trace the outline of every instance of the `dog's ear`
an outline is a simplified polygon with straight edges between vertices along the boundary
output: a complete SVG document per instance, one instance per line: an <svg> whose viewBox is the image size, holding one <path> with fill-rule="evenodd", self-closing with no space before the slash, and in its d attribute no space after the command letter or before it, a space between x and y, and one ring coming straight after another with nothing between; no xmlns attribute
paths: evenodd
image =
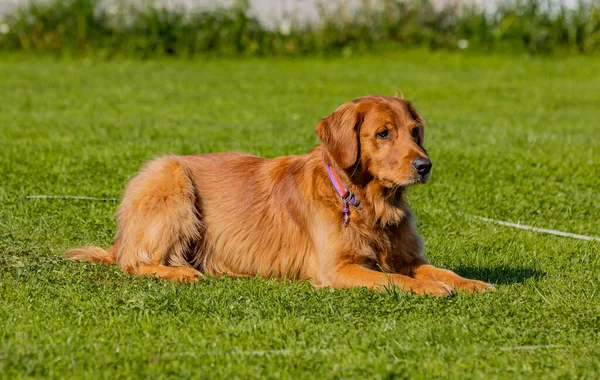
<svg viewBox="0 0 600 380"><path fill-rule="evenodd" d="M358 141L360 127L364 119L364 113L360 112L358 103L350 102L339 107L331 114L318 123L315 130L318 136L333 159L341 168L345 169L350 167L355 164L358 159L359 150Z"/></svg>
<svg viewBox="0 0 600 380"><path fill-rule="evenodd" d="M411 102L406 102L406 105L413 120L416 124L422 125L424 122L423 118L419 115L414 107Z"/></svg>
<svg viewBox="0 0 600 380"><path fill-rule="evenodd" d="M411 102L407 102L406 105L411 117L415 123L415 125L420 126L422 131L421 133L420 142L419 146L420 144L422 147L424 140L424 122L423 118L419 115L414 107Z"/></svg>

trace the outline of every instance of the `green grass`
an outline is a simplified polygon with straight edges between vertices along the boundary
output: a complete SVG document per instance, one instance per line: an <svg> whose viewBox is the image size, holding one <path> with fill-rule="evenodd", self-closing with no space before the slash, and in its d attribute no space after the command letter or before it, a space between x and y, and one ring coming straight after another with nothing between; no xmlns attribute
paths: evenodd
<svg viewBox="0 0 600 380"><path fill-rule="evenodd" d="M113 378L145 377L384 378L389 377L446 378L598 378L600 374L600 244L512 229L479 222L474 215L599 237L600 66L596 57L549 58L489 57L407 51L401 53L349 60L286 59L117 61L55 60L24 55L0 55L0 366L0 377ZM396 293L374 293L365 289L338 291L312 288L306 283L223 278L186 285L124 275L114 266L69 263L61 258L67 248L87 244L109 246L114 232L115 202L27 199L32 194L75 195L118 198L125 184L143 162L166 152L185 154L235 150L271 157L305 152L317 143L313 130L315 123L342 102L371 93L391 94L401 89L428 121L426 143L435 166L431 183L411 190L409 196L432 263L497 285L497 293L436 299Z"/></svg>

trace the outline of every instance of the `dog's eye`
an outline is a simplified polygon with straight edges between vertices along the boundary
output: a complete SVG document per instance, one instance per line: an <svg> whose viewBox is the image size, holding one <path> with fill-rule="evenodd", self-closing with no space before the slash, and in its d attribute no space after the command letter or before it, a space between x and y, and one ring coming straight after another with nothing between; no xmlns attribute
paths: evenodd
<svg viewBox="0 0 600 380"><path fill-rule="evenodd" d="M419 129L417 128L413 128L411 132L412 137L416 140L417 138L418 140L419 134Z"/></svg>
<svg viewBox="0 0 600 380"><path fill-rule="evenodd" d="M388 129L384 129L376 134L377 138L382 139L386 139L390 138L390 133Z"/></svg>

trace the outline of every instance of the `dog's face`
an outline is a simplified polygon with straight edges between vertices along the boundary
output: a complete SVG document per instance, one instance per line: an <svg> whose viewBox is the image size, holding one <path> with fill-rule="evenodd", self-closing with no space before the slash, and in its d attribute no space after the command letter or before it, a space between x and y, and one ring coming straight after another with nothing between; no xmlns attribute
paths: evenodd
<svg viewBox="0 0 600 380"><path fill-rule="evenodd" d="M344 170L357 165L386 187L403 187L418 182L428 182L432 164L423 146L424 132L424 123L410 103L395 97L369 96L352 101L341 106L330 115L319 122L316 131L333 160Z"/></svg>

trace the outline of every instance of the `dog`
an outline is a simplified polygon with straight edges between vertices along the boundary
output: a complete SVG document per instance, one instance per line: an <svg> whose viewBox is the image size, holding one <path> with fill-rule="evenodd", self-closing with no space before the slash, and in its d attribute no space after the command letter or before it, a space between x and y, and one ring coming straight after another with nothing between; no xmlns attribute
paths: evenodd
<svg viewBox="0 0 600 380"><path fill-rule="evenodd" d="M257 276L308 280L316 287L389 289L392 285L404 291L437 296L450 294L455 290L478 292L495 289L492 284L464 278L451 271L432 266L424 256L422 240L415 227L413 215L404 198L405 189L410 185L427 182L433 166L424 147L424 122L411 103L400 98L374 95L359 98L342 105L317 123L315 131L322 143L303 155L267 159L239 153L218 153L186 156L166 155L148 163L128 184L117 212L117 231L113 246L106 250L96 247L76 248L66 254L70 260L118 264L125 273L152 276L185 282L196 281L204 275Z"/></svg>

